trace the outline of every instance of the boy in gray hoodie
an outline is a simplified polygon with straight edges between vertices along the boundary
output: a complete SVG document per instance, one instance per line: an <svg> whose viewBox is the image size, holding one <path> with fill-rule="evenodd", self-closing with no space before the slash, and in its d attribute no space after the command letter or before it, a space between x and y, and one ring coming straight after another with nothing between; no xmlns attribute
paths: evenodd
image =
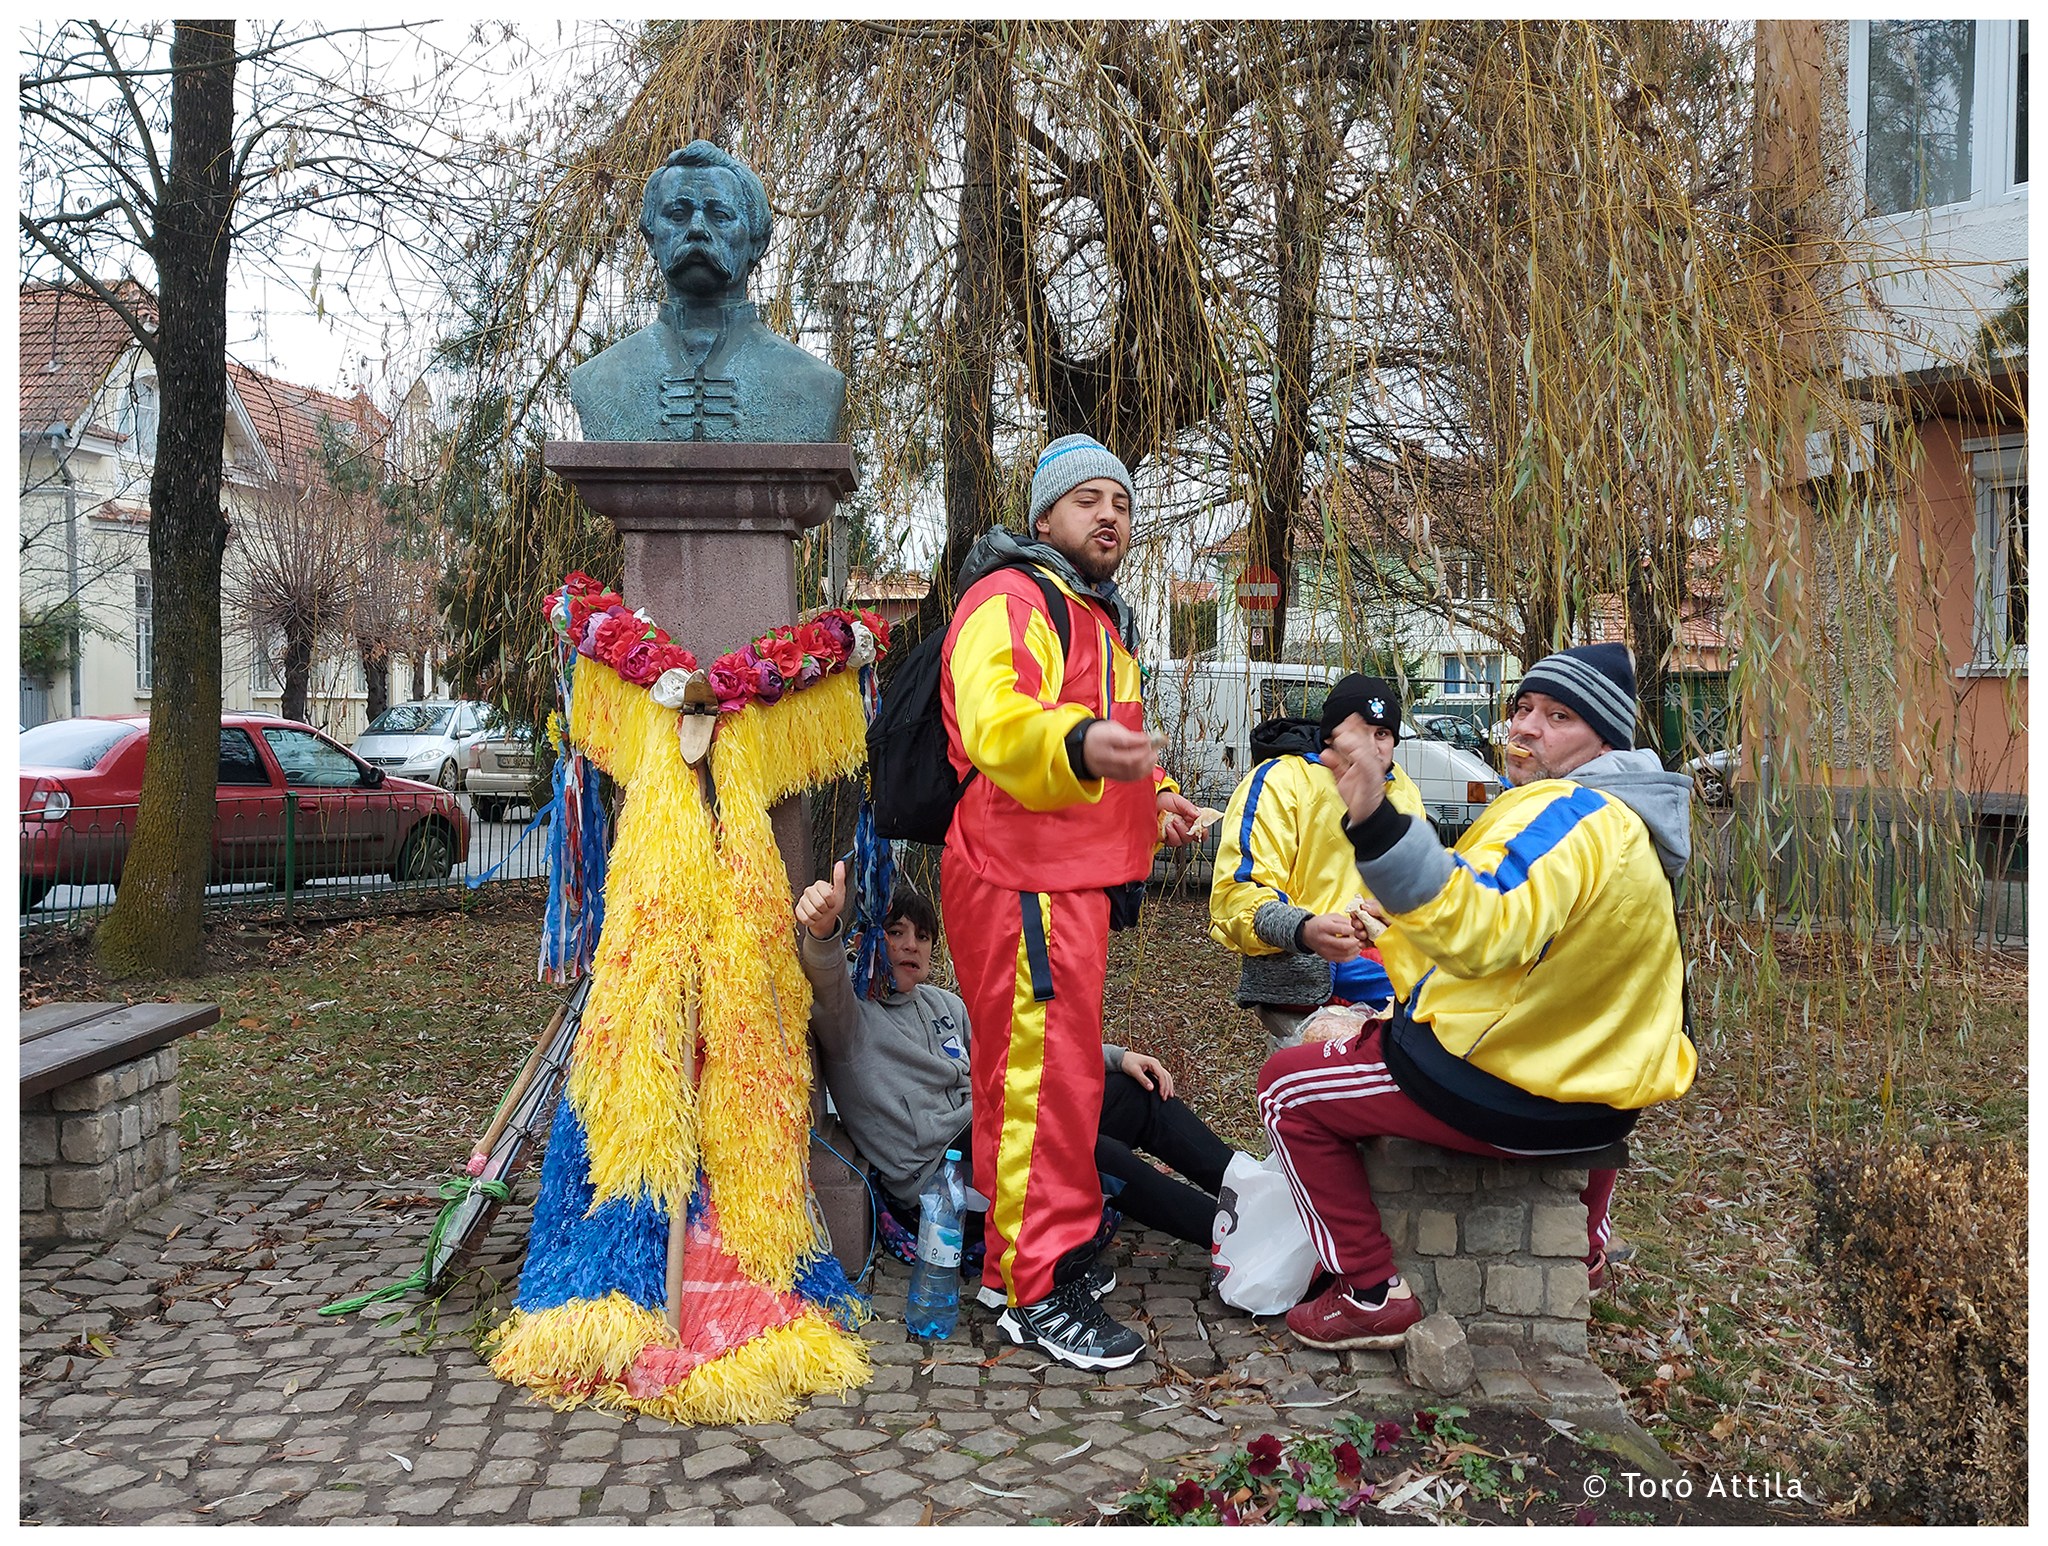
<svg viewBox="0 0 2048 1546"><path fill-rule="evenodd" d="M931 903L913 889L899 883L883 926L892 987L878 977L865 1001L854 995L841 925L846 887L843 861L830 880L814 882L796 903L800 962L814 992L811 1028L821 1049L826 1083L847 1130L871 1162L884 1205L914 1238L919 1219L919 1197L938 1172L949 1147L971 1156L970 1028L962 999L928 981L939 929ZM1218 1190L1233 1150L1173 1095L1173 1077L1155 1058L1105 1044L1105 1091L1095 1156L1098 1170L1115 1188L1114 1207L1145 1225L1199 1244L1210 1243ZM1194 1185L1167 1177L1132 1151L1141 1148L1172 1166ZM981 1215L970 1215L970 1238L978 1237ZM1098 1268L1098 1283L1114 1281Z"/></svg>

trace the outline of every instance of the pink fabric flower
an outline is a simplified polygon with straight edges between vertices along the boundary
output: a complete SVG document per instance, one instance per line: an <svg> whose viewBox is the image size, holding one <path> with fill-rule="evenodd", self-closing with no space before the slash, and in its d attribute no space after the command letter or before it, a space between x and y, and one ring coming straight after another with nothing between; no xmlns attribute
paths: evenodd
<svg viewBox="0 0 2048 1546"><path fill-rule="evenodd" d="M744 706L753 696L755 683L751 665L736 651L714 661L707 674L709 686L718 700L721 712L730 712Z"/></svg>
<svg viewBox="0 0 2048 1546"><path fill-rule="evenodd" d="M618 666L619 673L624 679L637 685L650 685L660 676L660 669L656 664L659 648L653 641L641 640L624 651Z"/></svg>

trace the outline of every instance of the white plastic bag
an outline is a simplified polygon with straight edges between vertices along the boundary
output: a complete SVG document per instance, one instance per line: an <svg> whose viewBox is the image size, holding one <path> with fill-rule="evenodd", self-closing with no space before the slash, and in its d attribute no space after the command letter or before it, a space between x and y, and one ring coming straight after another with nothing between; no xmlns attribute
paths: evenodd
<svg viewBox="0 0 2048 1546"><path fill-rule="evenodd" d="M1239 1152L1230 1159L1218 1197L1219 1206L1212 1232L1212 1286L1225 1303L1255 1315L1282 1313L1299 1303L1319 1263L1276 1157L1259 1162Z"/></svg>

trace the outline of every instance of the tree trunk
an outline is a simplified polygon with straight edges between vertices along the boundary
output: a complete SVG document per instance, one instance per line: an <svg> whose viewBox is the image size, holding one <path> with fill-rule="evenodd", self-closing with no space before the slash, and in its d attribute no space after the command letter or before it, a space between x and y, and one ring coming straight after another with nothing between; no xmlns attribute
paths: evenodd
<svg viewBox="0 0 2048 1546"><path fill-rule="evenodd" d="M947 534L932 588L917 617L917 632L950 614L958 570L975 541L997 523L999 478L993 445L993 374L1004 322L998 247L1003 191L1001 172L1009 163L1009 56L1001 35L986 30L970 54L961 102L964 125L964 173L951 331L955 357L945 376L943 441Z"/></svg>
<svg viewBox="0 0 2048 1546"><path fill-rule="evenodd" d="M381 715L389 704L390 651L383 645L359 641L359 654L366 681L366 723Z"/></svg>
<svg viewBox="0 0 2048 1546"><path fill-rule="evenodd" d="M280 713L287 719L305 721L310 680L314 662L314 636L310 627L302 623L286 625L284 632L283 678L281 692Z"/></svg>
<svg viewBox="0 0 2048 1546"><path fill-rule="evenodd" d="M233 192L230 178L234 109L234 22L176 22L172 48L170 148L167 182L149 247L158 271L161 321L155 350L162 410L150 495L149 543L156 618L152 652L154 710L136 827L115 905L97 932L95 946L101 966L115 976L190 974L202 965L201 909L213 837L221 696L221 580L227 525L221 506L227 334L226 297Z"/></svg>
<svg viewBox="0 0 2048 1546"><path fill-rule="evenodd" d="M1310 437L1317 304L1321 276L1327 185L1335 147L1322 112L1327 105L1313 96L1300 119L1300 143L1290 146L1285 104L1273 103L1274 189L1277 206L1274 259L1281 275L1276 321L1271 433L1255 491L1257 502L1248 548L1249 561L1267 565L1278 577L1278 593L1261 648L1248 651L1255 658L1282 661L1292 581L1293 519L1302 506Z"/></svg>
<svg viewBox="0 0 2048 1546"><path fill-rule="evenodd" d="M427 669L426 651L422 650L412 658L411 691L411 701L420 701L426 699L427 689Z"/></svg>
<svg viewBox="0 0 2048 1546"><path fill-rule="evenodd" d="M1661 535L1665 542L1683 541L1683 534L1651 532L1645 539L1643 551L1630 567L1626 598L1628 639L1634 655L1641 743L1656 751L1669 767L1677 749L1664 743L1663 713L1668 673L1667 666L1676 637L1682 592L1670 594L1661 582L1668 579L1669 552L1661 552L1653 545Z"/></svg>

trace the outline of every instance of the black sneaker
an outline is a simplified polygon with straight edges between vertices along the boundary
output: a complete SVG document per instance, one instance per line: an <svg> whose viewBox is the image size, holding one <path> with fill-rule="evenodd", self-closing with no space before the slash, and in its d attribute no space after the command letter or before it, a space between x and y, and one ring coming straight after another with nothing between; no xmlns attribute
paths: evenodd
<svg viewBox="0 0 2048 1546"><path fill-rule="evenodd" d="M1085 1370L1100 1370L1124 1367L1148 1349L1144 1337L1111 1318L1089 1294L1083 1280L1076 1280L1054 1290L1048 1297L1031 1305L1006 1308L996 1322L1015 1344L1037 1346L1056 1361Z"/></svg>
<svg viewBox="0 0 2048 1546"><path fill-rule="evenodd" d="M1092 1264L1081 1280L1091 1298L1098 1300L1116 1288L1117 1280L1113 1268L1099 1260ZM1007 1307L1006 1296L1001 1288L984 1275L976 1294L977 1302L989 1310L1000 1311Z"/></svg>

